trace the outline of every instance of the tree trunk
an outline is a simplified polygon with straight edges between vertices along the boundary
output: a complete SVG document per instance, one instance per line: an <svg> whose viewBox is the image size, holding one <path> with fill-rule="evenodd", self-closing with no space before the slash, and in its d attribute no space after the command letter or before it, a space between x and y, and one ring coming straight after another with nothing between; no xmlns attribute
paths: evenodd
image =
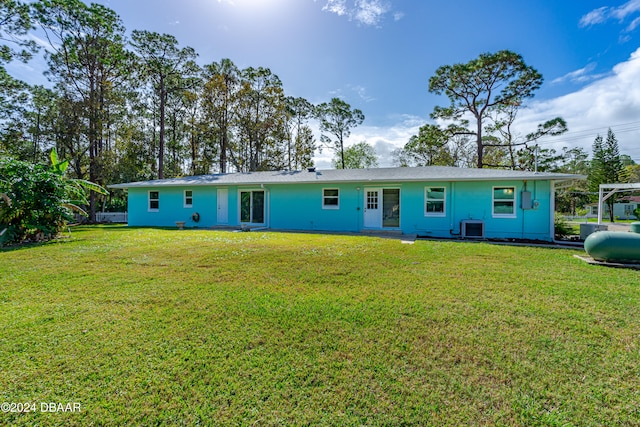
<svg viewBox="0 0 640 427"><path fill-rule="evenodd" d="M158 179L164 179L164 149L165 127L165 102L166 92L164 87L164 83L165 82L161 81L160 86L160 119L159 142L158 167Z"/></svg>
<svg viewBox="0 0 640 427"><path fill-rule="evenodd" d="M610 200L607 200L607 203L609 207L609 212L610 222L615 222L614 210L614 206L615 202L612 197Z"/></svg>
<svg viewBox="0 0 640 427"><path fill-rule="evenodd" d="M478 117L476 117L477 121L477 167L479 168L483 168L483 150L484 146L482 140L482 120Z"/></svg>

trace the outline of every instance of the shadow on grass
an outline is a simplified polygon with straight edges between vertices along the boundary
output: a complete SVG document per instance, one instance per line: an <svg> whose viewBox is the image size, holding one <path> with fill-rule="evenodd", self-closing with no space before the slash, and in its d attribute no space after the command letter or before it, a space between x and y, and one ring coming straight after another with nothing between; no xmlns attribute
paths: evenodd
<svg viewBox="0 0 640 427"><path fill-rule="evenodd" d="M32 242L13 244L8 245L4 246L0 246L0 253L31 249L54 245L65 244L75 242L82 241L86 239L78 239L72 238L71 234L65 232L65 234L51 240L39 242Z"/></svg>

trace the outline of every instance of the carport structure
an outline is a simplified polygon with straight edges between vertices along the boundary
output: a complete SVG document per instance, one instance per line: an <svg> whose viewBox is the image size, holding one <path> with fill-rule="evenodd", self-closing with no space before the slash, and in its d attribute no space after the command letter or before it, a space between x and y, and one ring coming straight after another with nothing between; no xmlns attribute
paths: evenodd
<svg viewBox="0 0 640 427"><path fill-rule="evenodd" d="M598 225L602 224L602 214L603 210L604 202L615 194L621 192L627 191L640 190L640 183L626 183L622 184L600 184L599 187L598 214Z"/></svg>

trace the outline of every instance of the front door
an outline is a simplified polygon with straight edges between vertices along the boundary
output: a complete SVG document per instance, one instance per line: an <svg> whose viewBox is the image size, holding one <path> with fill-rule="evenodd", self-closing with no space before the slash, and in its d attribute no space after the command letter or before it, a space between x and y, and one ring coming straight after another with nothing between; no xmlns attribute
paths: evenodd
<svg viewBox="0 0 640 427"><path fill-rule="evenodd" d="M217 189L217 224L228 224L228 189Z"/></svg>
<svg viewBox="0 0 640 427"><path fill-rule="evenodd" d="M382 210L381 189L373 189L369 188L364 190L364 219L363 224L365 228L380 228L382 225Z"/></svg>

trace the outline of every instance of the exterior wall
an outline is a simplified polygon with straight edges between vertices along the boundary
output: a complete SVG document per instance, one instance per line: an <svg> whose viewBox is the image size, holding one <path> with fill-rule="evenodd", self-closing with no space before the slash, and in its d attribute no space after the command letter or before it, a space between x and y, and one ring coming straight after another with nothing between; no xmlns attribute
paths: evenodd
<svg viewBox="0 0 640 427"><path fill-rule="evenodd" d="M635 215L632 212L640 206L638 203L633 202L629 203L614 203L614 217L617 217L621 219L636 219Z"/></svg>
<svg viewBox="0 0 640 427"><path fill-rule="evenodd" d="M129 226L176 227L176 221L186 221L185 227L211 227L217 225L217 188L206 186L196 186L194 187L165 187L143 188L129 188L128 193L128 209L129 215L128 222ZM237 225L237 192L234 187L229 187L228 197L229 225ZM159 208L157 212L149 211L148 191L159 191ZM191 190L193 197L192 207L184 207L184 190ZM200 221L196 223L192 219L193 213L199 213Z"/></svg>
<svg viewBox="0 0 640 427"><path fill-rule="evenodd" d="M637 219L633 213L634 210L640 207L640 204L633 202L627 203L614 203L614 217L621 219ZM598 214L598 208L597 204L593 205L588 205L587 207L588 211L587 216L597 218ZM609 214L609 206L605 203L604 205L603 220L608 220Z"/></svg>
<svg viewBox="0 0 640 427"><path fill-rule="evenodd" d="M265 190L265 225L271 229L333 231L356 232L366 230L363 225L365 196L366 189L400 189L400 227L388 229L402 231L403 233L445 238L459 236L461 220L484 220L484 230L486 238L509 238L543 240L552 240L551 185L550 181L533 181L526 183L522 181L470 182L456 182L348 183L294 184L238 187L234 186L217 187L213 186L129 188L129 226L158 226L175 227L175 221L185 221L187 227L209 227L223 225L240 226L240 190ZM493 216L493 186L511 186L515 188L515 215L509 218ZM426 215L425 210L425 187L442 187L446 188L445 213L440 216ZM217 224L217 188L228 188L228 224ZM339 189L339 203L337 208L329 209L323 208L323 189ZM525 210L521 208L521 192L526 189L539 204L535 209ZM149 191L159 191L159 208L157 212L149 211ZM193 206L189 208L184 207L184 190L193 190ZM191 219L194 212L200 213L200 220L197 224Z"/></svg>
<svg viewBox="0 0 640 427"><path fill-rule="evenodd" d="M295 185L274 185L268 187L270 203L270 221L269 226L274 229L299 230L344 231L355 232L360 231L362 224L362 201L360 196L362 187L355 184L299 184ZM323 189L339 189L339 204L337 209L323 209Z"/></svg>

